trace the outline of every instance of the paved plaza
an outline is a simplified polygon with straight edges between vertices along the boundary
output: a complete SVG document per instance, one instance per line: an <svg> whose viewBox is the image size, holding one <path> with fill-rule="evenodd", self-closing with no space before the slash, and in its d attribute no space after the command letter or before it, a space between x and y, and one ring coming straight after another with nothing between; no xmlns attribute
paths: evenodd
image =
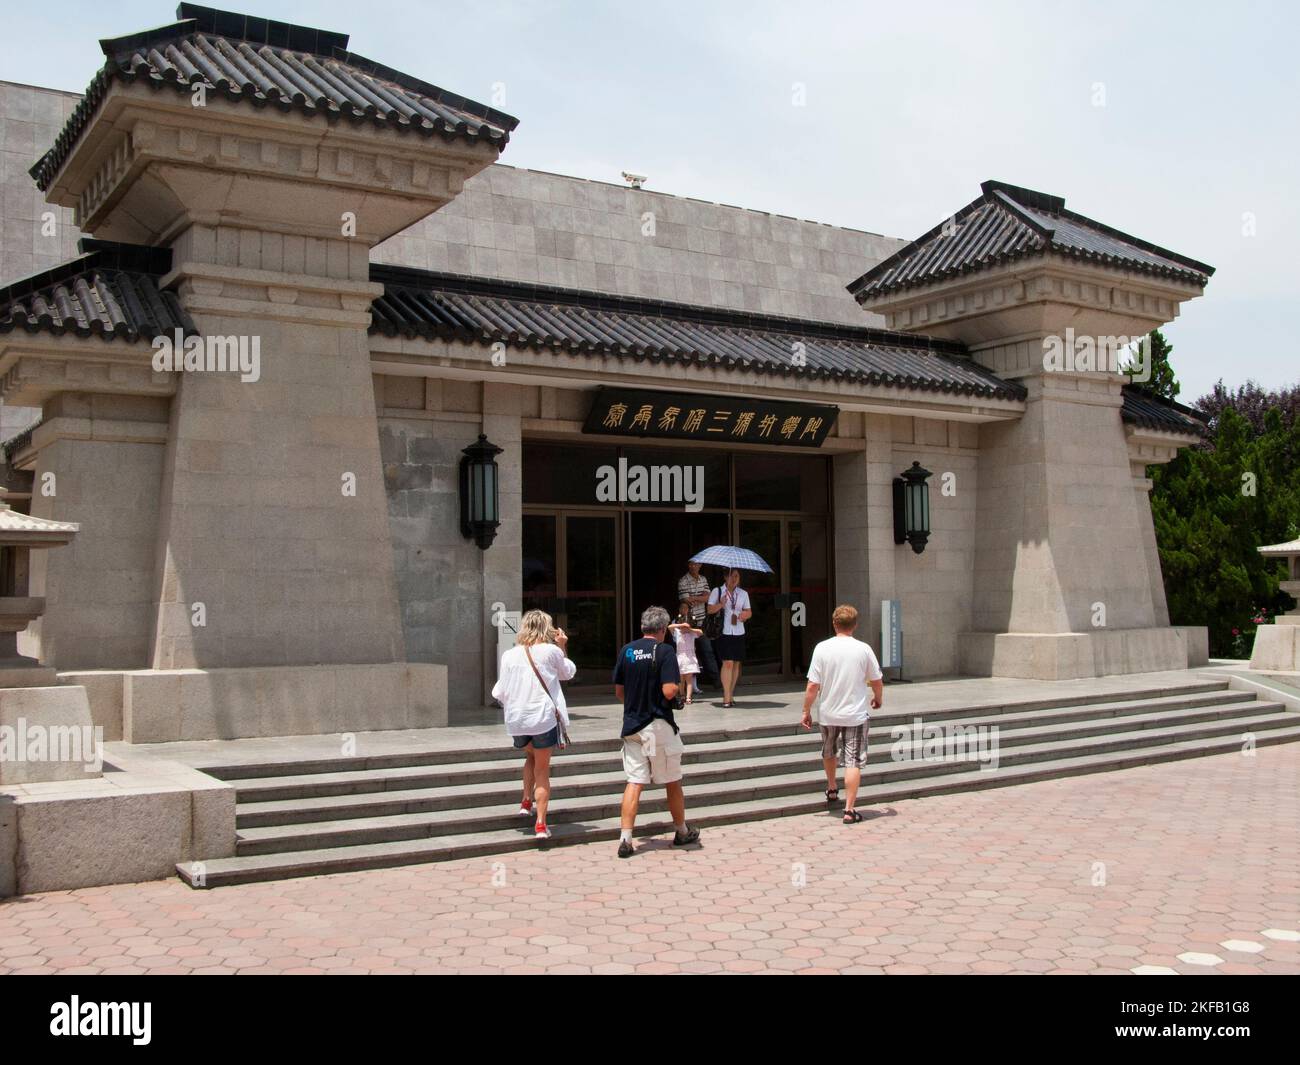
<svg viewBox="0 0 1300 1065"><path fill-rule="evenodd" d="M1109 973L1297 973L1300 965L1300 744L1229 755L871 808L866 822L848 829L836 817L802 816L709 830L700 849L680 852L661 839L645 842L633 860L618 861L611 843L438 864L194 892L176 880L19 897L0 904L0 973L337 973L494 972Z"/></svg>

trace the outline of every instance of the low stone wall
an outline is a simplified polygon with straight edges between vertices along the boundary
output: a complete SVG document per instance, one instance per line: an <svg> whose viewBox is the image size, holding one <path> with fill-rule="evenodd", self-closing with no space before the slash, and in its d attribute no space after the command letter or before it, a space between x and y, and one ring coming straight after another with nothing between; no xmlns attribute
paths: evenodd
<svg viewBox="0 0 1300 1065"><path fill-rule="evenodd" d="M1275 619L1275 623L1257 627L1249 668L1256 670L1300 671L1300 616L1282 615Z"/></svg>
<svg viewBox="0 0 1300 1065"><path fill-rule="evenodd" d="M77 685L0 688L0 787L52 781L77 781L100 776L100 753L85 689Z"/></svg>
<svg viewBox="0 0 1300 1065"><path fill-rule="evenodd" d="M131 758L112 756L107 764L113 770L97 778L10 786L0 789L0 896L161 879L174 876L177 862L233 856L235 848L235 788L179 763L151 761L148 765L133 766Z"/></svg>
<svg viewBox="0 0 1300 1065"><path fill-rule="evenodd" d="M969 676L990 676L1046 680L1059 680L1183 669L1204 663L1205 629L1164 627L1076 633L1046 634L964 632L959 638L961 672Z"/></svg>
<svg viewBox="0 0 1300 1065"><path fill-rule="evenodd" d="M104 725L107 739L116 725L116 735L129 743L147 743L436 727L447 725L447 666L428 663L385 663L369 665L327 665L216 669L147 670L60 675L61 682L77 681L86 685L93 722Z"/></svg>

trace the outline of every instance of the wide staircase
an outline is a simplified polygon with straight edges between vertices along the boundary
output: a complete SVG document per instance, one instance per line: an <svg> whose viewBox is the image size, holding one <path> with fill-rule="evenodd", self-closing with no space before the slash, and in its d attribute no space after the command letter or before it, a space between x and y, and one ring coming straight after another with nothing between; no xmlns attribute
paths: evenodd
<svg viewBox="0 0 1300 1065"><path fill-rule="evenodd" d="M258 764L206 770L236 788L237 856L177 865L180 876L193 887L209 887L507 853L515 850L617 839L623 778L617 739L579 741L552 759L551 841L540 844L533 838L531 819L518 816L521 758L498 749L407 752L382 756ZM924 724L967 736L964 749L929 749L908 745L909 758L897 758L895 727L913 725L913 713L880 713L872 717L870 761L858 802L860 808L918 797L1031 782L1244 750L1245 746L1300 741L1300 715L1250 692L1230 690L1226 682L1208 681L1189 686L935 711L924 714ZM786 724L746 726L702 727L696 712L687 728L685 779L690 823L702 827L827 811L817 735ZM651 787L643 794L637 834L663 833L670 829L663 789ZM996 727L996 769L972 737L989 742ZM707 720L730 721L721 710Z"/></svg>

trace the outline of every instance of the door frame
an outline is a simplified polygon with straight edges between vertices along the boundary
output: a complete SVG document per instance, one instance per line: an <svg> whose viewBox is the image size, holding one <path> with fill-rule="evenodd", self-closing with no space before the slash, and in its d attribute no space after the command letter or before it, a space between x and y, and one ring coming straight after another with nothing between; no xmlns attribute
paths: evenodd
<svg viewBox="0 0 1300 1065"><path fill-rule="evenodd" d="M833 604L836 585L836 543L834 454L823 452L815 456L824 459L826 482L826 508L824 512L756 509L737 510L736 503L735 449L709 448L727 454L728 508L704 507L702 513L726 514L732 543L738 543L740 521L754 519L780 521L781 578L780 593L788 597L791 577L789 562L789 521L817 521L825 524L827 538L826 580L829 591L828 599ZM625 516L639 512L681 513L680 507L617 503L596 505L531 503L521 505L521 514L566 518L570 515L614 518L616 542L616 584L615 609L620 627L632 624L630 599L634 559L631 521ZM565 521L556 521L556 597L561 598L559 588L567 588L567 530ZM781 621L781 662L776 677L782 680L798 679L793 672L790 623L787 607ZM608 441L528 435L521 440L521 448L531 443L593 447L608 446ZM637 442L636 447L652 446L680 447L679 443L645 440ZM614 444L617 455L630 445L621 440ZM784 451L784 448L763 448L769 451ZM616 633L616 638L621 640L624 633Z"/></svg>
<svg viewBox="0 0 1300 1065"><path fill-rule="evenodd" d="M615 578L614 605L616 623L626 613L627 580L626 565L625 528L629 523L625 521L622 508L601 507L563 506L558 507L530 504L521 507L521 516L535 516L555 519L555 599L565 600L569 599L568 530L568 517L607 519L614 523ZM561 627L568 628L568 608L556 612L555 623ZM615 637L616 641L621 637L616 626Z"/></svg>

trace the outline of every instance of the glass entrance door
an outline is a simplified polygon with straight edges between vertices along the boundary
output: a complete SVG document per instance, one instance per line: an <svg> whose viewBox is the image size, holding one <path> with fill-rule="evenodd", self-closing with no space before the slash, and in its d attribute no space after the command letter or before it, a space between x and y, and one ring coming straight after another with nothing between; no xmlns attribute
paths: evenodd
<svg viewBox="0 0 1300 1065"><path fill-rule="evenodd" d="M542 609L550 613L569 636L568 655L579 669L574 684L608 684L615 650L618 646L618 617L623 583L618 551L619 513L552 512L523 514L523 610Z"/></svg>
<svg viewBox="0 0 1300 1065"><path fill-rule="evenodd" d="M781 600L784 572L783 521L779 518L737 518L737 545L754 551L774 569L772 574L742 572L742 586L749 594L752 616L745 624L745 673L784 673L786 619Z"/></svg>
<svg viewBox="0 0 1300 1065"><path fill-rule="evenodd" d="M746 671L804 677L815 644L829 635L830 596L828 528L824 519L795 516L737 518L738 545L755 551L774 568L772 574L745 573L742 582L751 597L753 616L746 625Z"/></svg>
<svg viewBox="0 0 1300 1065"><path fill-rule="evenodd" d="M750 594L754 615L747 624L747 675L754 672L769 679L803 677L814 644L829 633L832 553L829 463L824 457L771 451L752 452L526 441L523 450L523 609L544 608L571 634L570 656L579 666L579 681L608 689L613 661L621 643L638 635L641 610L655 604L676 611L677 579L685 572L687 559L704 547L734 543L755 550L775 569L773 574L745 573L742 584ZM696 511L650 502L596 502L592 487L602 466L617 464L621 458L638 465L697 465L703 467L702 507ZM704 575L715 587L724 576L718 567L705 567Z"/></svg>

